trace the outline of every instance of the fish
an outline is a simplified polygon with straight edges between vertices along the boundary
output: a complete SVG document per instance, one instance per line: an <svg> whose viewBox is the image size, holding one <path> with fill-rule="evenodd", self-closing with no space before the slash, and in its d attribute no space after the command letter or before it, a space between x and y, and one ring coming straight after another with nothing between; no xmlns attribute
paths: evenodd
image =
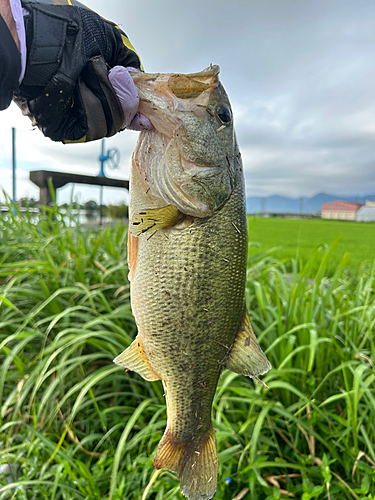
<svg viewBox="0 0 375 500"><path fill-rule="evenodd" d="M271 367L253 332L245 302L247 250L247 223L243 166L233 122L233 112L227 95L219 79L219 66L212 65L203 71L189 74L137 73L132 75L140 97L139 111L152 122L153 130L141 132L132 158L130 178L128 258L132 310L138 330L135 341L113 361L128 370L135 371L147 381L161 380L164 388L167 408L167 427L157 449L153 462L157 469L165 468L179 475L181 493L190 500L207 500L212 498L217 488L218 459L211 413L212 404L219 378L224 368L236 373L256 378L266 373Z"/></svg>

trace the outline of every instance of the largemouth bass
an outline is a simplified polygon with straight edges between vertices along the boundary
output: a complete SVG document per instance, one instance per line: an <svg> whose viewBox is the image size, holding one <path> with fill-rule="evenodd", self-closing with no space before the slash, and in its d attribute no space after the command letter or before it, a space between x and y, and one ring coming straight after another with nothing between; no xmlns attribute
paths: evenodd
<svg viewBox="0 0 375 500"><path fill-rule="evenodd" d="M132 310L138 327L138 334L131 346L115 359L116 363L139 374L148 381L161 380L165 389L168 423L154 459L155 468L166 468L178 474L181 480L180 489L190 500L210 500L216 491L218 463L214 432L211 417L211 407L219 377L224 367L236 373L256 377L268 371L271 366L258 344L252 330L244 299L247 253L247 227L243 168L234 130L231 106L218 76L220 68L212 66L203 72L189 75L169 74L133 74L140 98L140 112L147 116L154 126L154 130L141 133L132 159L129 216L128 260Z"/></svg>

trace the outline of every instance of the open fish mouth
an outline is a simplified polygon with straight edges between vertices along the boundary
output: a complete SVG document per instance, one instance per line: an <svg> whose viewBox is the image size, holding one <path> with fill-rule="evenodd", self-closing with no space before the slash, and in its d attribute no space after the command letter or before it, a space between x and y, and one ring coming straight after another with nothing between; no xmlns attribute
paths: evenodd
<svg viewBox="0 0 375 500"><path fill-rule="evenodd" d="M184 74L165 74L157 73L135 72L130 72L133 80L136 84L142 81L145 82L149 81L152 82L163 77L165 82L170 82L169 86L172 93L178 97L194 97L193 92L197 95L202 92L202 88L200 85L203 83L207 85L206 81L210 78L214 78L210 84L211 85L217 85L218 81L214 79L220 74L220 67L217 65L211 65L202 71L194 73Z"/></svg>
<svg viewBox="0 0 375 500"><path fill-rule="evenodd" d="M139 111L143 114L148 117L154 126L159 132L171 137L175 128L178 127L181 121L176 111L184 112L188 112L197 106L201 106L203 114L211 95L212 91L217 88L220 84L218 76L220 71L219 65L212 65L199 73L184 74L136 73L131 73L134 82L138 90L140 101Z"/></svg>

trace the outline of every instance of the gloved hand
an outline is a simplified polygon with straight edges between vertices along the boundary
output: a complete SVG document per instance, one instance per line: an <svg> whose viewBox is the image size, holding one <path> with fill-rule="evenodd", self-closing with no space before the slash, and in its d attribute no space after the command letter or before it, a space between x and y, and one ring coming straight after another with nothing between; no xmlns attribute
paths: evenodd
<svg viewBox="0 0 375 500"><path fill-rule="evenodd" d="M139 98L137 90L129 71L136 72L141 70L132 67L126 68L120 66L116 66L109 71L108 76L109 80L115 91L123 109L124 117L124 121L121 127L138 131L151 129L152 125L149 119L140 113L138 112L139 102Z"/></svg>
<svg viewBox="0 0 375 500"><path fill-rule="evenodd" d="M23 0L23 6L30 13L25 17L26 37L28 59L25 76L14 98L21 109L43 133L54 141L69 142L84 142L111 136L129 125L145 129L151 128L150 121L143 119L137 119L131 124L138 108L138 96L134 83L125 68L129 67L141 70L142 66L139 57L128 39L118 26L104 19L74 0L70 0L64 5L53 5L46 1ZM114 69L114 75L109 80L108 69L121 66L125 69ZM117 89L117 94L111 80Z"/></svg>

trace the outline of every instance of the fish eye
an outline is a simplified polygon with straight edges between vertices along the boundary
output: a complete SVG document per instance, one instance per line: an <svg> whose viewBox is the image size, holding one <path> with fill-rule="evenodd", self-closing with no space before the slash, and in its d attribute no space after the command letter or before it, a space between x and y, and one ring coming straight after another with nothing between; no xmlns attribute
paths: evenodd
<svg viewBox="0 0 375 500"><path fill-rule="evenodd" d="M218 109L217 111L217 115L221 122L225 124L228 124L232 119L232 115L231 111L229 107L224 105L221 105Z"/></svg>

